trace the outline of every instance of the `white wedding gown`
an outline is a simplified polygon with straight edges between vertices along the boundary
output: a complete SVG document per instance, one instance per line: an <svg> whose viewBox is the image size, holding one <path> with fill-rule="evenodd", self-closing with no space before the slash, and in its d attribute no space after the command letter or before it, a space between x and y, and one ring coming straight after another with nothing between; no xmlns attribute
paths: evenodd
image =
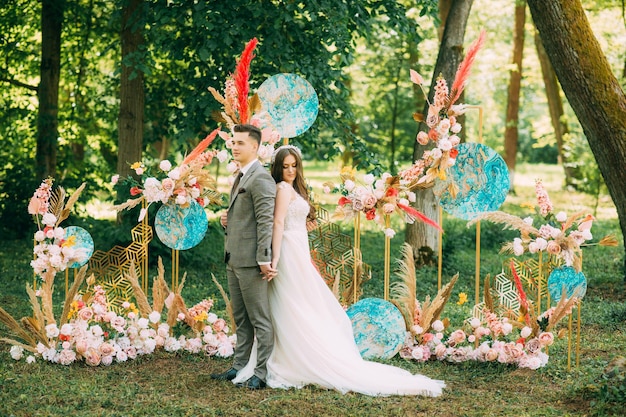
<svg viewBox="0 0 626 417"><path fill-rule="evenodd" d="M311 384L345 393L351 391L373 396L410 395L440 396L445 386L444 382L417 375L396 367L363 360L354 340L351 321L314 266L310 257L306 220L309 209L307 202L294 191L296 197L291 201L285 220L285 225L277 276L271 281L269 295L271 314L275 332L275 345L267 364L267 385L273 388L299 388ZM249 364L238 373L235 383L244 381L253 375L256 353L255 345Z"/></svg>

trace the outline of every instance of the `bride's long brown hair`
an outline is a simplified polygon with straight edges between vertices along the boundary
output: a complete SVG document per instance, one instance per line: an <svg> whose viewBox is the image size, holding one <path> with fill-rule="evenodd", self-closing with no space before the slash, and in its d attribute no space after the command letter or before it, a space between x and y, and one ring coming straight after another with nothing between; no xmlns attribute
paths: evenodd
<svg viewBox="0 0 626 417"><path fill-rule="evenodd" d="M311 204L308 191L303 172L302 159L299 152L293 147L285 147L278 150L273 159L271 167L271 174L277 184L283 180L283 166L285 158L289 155L293 155L296 161L296 176L293 183L293 187L297 193L303 197L308 203L310 207L310 211L307 217L310 221L316 219L316 212L315 207Z"/></svg>

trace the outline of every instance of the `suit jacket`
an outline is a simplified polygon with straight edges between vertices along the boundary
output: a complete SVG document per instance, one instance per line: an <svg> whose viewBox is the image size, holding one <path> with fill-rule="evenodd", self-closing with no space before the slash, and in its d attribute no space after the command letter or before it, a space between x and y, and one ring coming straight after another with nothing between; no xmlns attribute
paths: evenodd
<svg viewBox="0 0 626 417"><path fill-rule="evenodd" d="M225 261L239 267L247 267L256 266L260 262L270 263L271 259L271 245L276 188L276 183L266 169L262 166L260 162L256 161L241 179L238 188L234 190L228 207L225 248Z"/></svg>

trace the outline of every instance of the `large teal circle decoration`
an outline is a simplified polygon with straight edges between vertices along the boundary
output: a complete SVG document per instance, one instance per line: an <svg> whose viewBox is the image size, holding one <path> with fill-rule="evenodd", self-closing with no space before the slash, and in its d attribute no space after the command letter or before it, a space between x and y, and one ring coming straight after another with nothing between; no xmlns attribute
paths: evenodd
<svg viewBox="0 0 626 417"><path fill-rule="evenodd" d="M566 291L566 296L568 299L575 295L579 299L583 298L586 293L587 287L587 281L585 276L582 271L578 272L571 266L567 266L553 269L548 279L548 290L552 299L556 302L560 301L564 288Z"/></svg>
<svg viewBox="0 0 626 417"><path fill-rule="evenodd" d="M404 344L406 336L406 328L402 314L395 305L382 299L374 298L365 298L352 305L346 312L351 320L355 341L362 357L366 359L380 358L385 359L390 359L398 353Z"/></svg>
<svg viewBox="0 0 626 417"><path fill-rule="evenodd" d="M316 119L319 107L318 96L310 83L298 75L281 73L272 76L265 80L257 90L257 94L262 104L263 109L269 114L272 126L284 138L296 137L309 129Z"/></svg>
<svg viewBox="0 0 626 417"><path fill-rule="evenodd" d="M186 207L176 204L166 204L160 207L155 216L155 230L157 235L161 242L171 249L180 250L186 250L196 246L201 242L205 235L208 228L208 220L205 211L197 202L192 200L190 204Z"/></svg>
<svg viewBox="0 0 626 417"><path fill-rule="evenodd" d="M65 229L65 241L74 236L74 243L73 248L82 251L82 256L71 264L67 264L69 268L79 268L87 263L93 254L94 250L94 243L92 238L88 231L78 226L70 226Z"/></svg>
<svg viewBox="0 0 626 417"><path fill-rule="evenodd" d="M446 180L435 180L433 191L438 198L443 209L448 213L460 219L471 220L483 213L497 210L505 200L510 188L510 181L507 167L502 157L495 151L486 145L475 143L460 143L457 148L459 152L456 159L456 163L449 170ZM458 187L458 194L454 197L449 193L448 186L452 180Z"/></svg>

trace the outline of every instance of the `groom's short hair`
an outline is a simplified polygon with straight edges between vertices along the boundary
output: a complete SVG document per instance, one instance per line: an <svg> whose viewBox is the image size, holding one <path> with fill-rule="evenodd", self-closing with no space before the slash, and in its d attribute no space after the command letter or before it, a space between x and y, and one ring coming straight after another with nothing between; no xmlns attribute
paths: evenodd
<svg viewBox="0 0 626 417"><path fill-rule="evenodd" d="M261 130L257 127L250 124L238 124L234 126L234 132L247 132L249 136L256 140L257 144L259 144L260 146L261 140Z"/></svg>

